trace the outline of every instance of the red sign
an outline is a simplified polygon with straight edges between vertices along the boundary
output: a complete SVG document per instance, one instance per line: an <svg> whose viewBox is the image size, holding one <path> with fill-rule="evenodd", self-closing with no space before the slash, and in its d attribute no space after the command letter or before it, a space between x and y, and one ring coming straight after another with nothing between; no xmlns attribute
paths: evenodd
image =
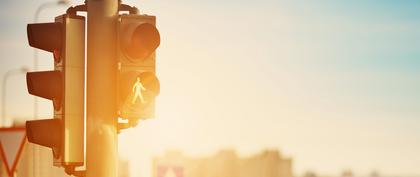
<svg viewBox="0 0 420 177"><path fill-rule="evenodd" d="M182 167L178 166L167 166L161 165L157 167L157 177L184 177L184 169Z"/></svg>
<svg viewBox="0 0 420 177"><path fill-rule="evenodd" d="M21 127L14 127L10 128L0 128L0 153L3 161L5 165L9 176L12 177L17 165L18 161L19 158L23 150L24 145L26 141L26 133L25 128Z"/></svg>

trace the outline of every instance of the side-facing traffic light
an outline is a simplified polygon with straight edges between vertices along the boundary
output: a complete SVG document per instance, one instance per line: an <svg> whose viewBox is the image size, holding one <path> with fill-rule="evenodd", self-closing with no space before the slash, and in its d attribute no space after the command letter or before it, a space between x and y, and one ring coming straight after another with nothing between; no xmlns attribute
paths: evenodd
<svg viewBox="0 0 420 177"><path fill-rule="evenodd" d="M28 39L30 46L47 51L52 52L54 56L54 71L27 72L27 87L30 94L51 100L53 101L54 111L54 119L35 120L27 121L26 128L29 142L52 148L54 157L54 165L67 167L70 166L79 166L83 165L84 153L84 98L85 34L85 21L84 17L66 14L61 16L56 17L54 23L48 23L28 24L27 29Z"/></svg>
<svg viewBox="0 0 420 177"><path fill-rule="evenodd" d="M129 126L135 126L140 119L145 119L154 117L155 113L155 97L160 93L160 85L155 73L155 51L160 43L160 36L158 31L155 26L155 16L141 15L119 15L118 34L119 46L117 50L119 63L118 87L119 115L120 118L127 119Z"/></svg>

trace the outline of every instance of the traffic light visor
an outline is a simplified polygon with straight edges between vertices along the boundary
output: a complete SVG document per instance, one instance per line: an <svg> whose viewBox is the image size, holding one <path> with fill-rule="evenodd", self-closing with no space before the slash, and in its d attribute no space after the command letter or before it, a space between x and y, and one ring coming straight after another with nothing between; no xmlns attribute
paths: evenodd
<svg viewBox="0 0 420 177"><path fill-rule="evenodd" d="M54 52L54 50L61 50L62 40L62 27L60 23L37 23L35 24L28 24L27 27L27 34L29 45L32 47L51 52Z"/></svg>
<svg viewBox="0 0 420 177"><path fill-rule="evenodd" d="M62 96L62 84L63 86L61 72L59 71L41 71L39 72L28 72L26 76L27 86L28 92L33 95L48 99L53 100L55 109L56 108L57 110L60 102L61 102Z"/></svg>
<svg viewBox="0 0 420 177"><path fill-rule="evenodd" d="M59 119L45 119L43 120L38 120L26 121L26 129L28 140L29 142L48 147L53 148L59 148L61 145L62 129L61 120Z"/></svg>

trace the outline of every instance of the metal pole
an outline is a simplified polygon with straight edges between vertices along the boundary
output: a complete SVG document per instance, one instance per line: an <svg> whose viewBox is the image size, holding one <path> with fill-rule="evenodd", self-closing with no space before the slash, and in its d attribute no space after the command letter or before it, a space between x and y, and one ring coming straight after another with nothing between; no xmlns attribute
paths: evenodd
<svg viewBox="0 0 420 177"><path fill-rule="evenodd" d="M1 117L2 121L1 126L4 127L6 126L6 95L7 81L9 77L15 74L21 73L25 73L29 71L28 70L26 67L22 67L21 69L15 69L7 71L5 75L3 76L2 87L2 100L1 105L2 103L1 110ZM15 171L13 174L14 177L17 175ZM2 169L1 167L0 172L3 173L3 168Z"/></svg>
<svg viewBox="0 0 420 177"><path fill-rule="evenodd" d="M116 47L116 32L118 13L118 0L87 0L87 14L88 18L87 25L87 103L86 162L86 177L117 177L117 163L118 159L117 146L117 133L116 129L117 125L116 102L116 76L117 70Z"/></svg>
<svg viewBox="0 0 420 177"><path fill-rule="evenodd" d="M10 76L15 74L24 73L28 71L29 70L25 67L20 68L22 69L15 69L7 71L5 75L3 76L2 85L2 95L1 100L2 98L1 117L2 121L1 126L4 127L6 126L6 97L7 81Z"/></svg>

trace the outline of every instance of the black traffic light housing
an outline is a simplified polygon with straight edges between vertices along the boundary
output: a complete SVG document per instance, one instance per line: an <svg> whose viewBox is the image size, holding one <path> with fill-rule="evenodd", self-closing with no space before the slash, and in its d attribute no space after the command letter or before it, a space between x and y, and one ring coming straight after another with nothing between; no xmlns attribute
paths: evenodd
<svg viewBox="0 0 420 177"><path fill-rule="evenodd" d="M54 119L33 120L26 122L26 129L29 142L52 148L55 166L71 167L83 165L84 161L84 87L85 37L85 21L84 17L73 15L64 14L55 18L55 23L46 23L28 24L27 29L28 41L30 46L53 53L54 59L54 70L50 71L27 72L27 87L30 94L47 99L52 100L54 108Z"/></svg>

